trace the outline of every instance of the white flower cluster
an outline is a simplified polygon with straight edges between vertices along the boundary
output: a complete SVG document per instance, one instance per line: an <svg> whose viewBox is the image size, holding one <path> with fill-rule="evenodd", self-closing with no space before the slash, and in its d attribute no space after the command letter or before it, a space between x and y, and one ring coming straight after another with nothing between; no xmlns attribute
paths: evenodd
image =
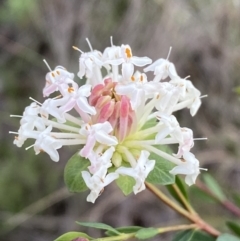
<svg viewBox="0 0 240 241"><path fill-rule="evenodd" d="M48 97L42 104L35 101L26 108L22 116L16 116L21 118L19 131L10 133L18 134L13 142L20 148L28 138L35 139L34 144L26 149L33 147L36 154L46 152L52 160L57 162L59 158L58 149L65 145L76 145L83 146L78 155L86 158L91 162L88 171L82 171L82 176L87 186L90 190L87 200L94 203L97 198L106 186L121 175L127 175L133 177L136 182L133 188L135 194L145 189L145 179L154 168L156 160L149 160L150 153L154 153L177 165L169 172L174 175L181 174L186 175L185 181L189 185L194 184L199 172L199 162L190 151L194 144L193 132L190 128L181 128L173 112L188 107L192 116L196 114L201 104L201 93L193 85L191 81L178 76L174 64L167 59L160 59L153 62L150 58L133 56L130 45L114 46L111 40L111 47L106 48L103 53L92 49L91 45L87 39L90 47L90 52L83 52L75 47L81 53L79 61L79 68L78 77L88 79L85 85L79 86L74 80L74 75L59 65L52 71L45 61L50 71L46 76L46 84L43 90L44 97ZM160 150L158 146L168 144L178 144L178 150L176 154L171 155ZM146 72L153 72L153 80L147 80ZM134 71L135 66L142 67L147 65L142 72ZM57 92L57 96L49 99L49 95ZM103 67L107 73L103 78L102 73ZM115 167L114 172L109 172L109 167ZM76 114L70 114L73 110Z"/></svg>

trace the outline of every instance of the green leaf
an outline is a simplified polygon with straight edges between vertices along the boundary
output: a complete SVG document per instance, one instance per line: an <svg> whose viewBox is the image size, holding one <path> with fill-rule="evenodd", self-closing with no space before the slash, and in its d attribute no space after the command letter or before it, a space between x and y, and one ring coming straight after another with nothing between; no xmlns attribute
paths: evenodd
<svg viewBox="0 0 240 241"><path fill-rule="evenodd" d="M209 189L213 192L218 199L222 201L226 200L226 197L221 188L216 181L212 176L208 174L204 174L203 177L204 181Z"/></svg>
<svg viewBox="0 0 240 241"><path fill-rule="evenodd" d="M120 175L118 179L117 178L116 182L118 186L126 196L133 192L133 186L134 186L136 182L134 178L133 177Z"/></svg>
<svg viewBox="0 0 240 241"><path fill-rule="evenodd" d="M216 241L240 241L240 239L230 234L225 234L227 233L220 235L217 239Z"/></svg>
<svg viewBox="0 0 240 241"><path fill-rule="evenodd" d="M185 184L182 181L180 177L176 176L175 179L175 184L179 189L183 195L186 199L187 201L188 199L188 197L187 192L185 188ZM166 185L167 188L170 194L184 207L185 207L185 206L182 201L179 197L177 193L173 187L173 185Z"/></svg>
<svg viewBox="0 0 240 241"><path fill-rule="evenodd" d="M207 193L200 189L196 186L192 186L190 189L190 196L193 196L198 198L198 200L201 200L205 202L214 203L218 203L215 198L214 198Z"/></svg>
<svg viewBox="0 0 240 241"><path fill-rule="evenodd" d="M91 240L92 238L86 234L81 232L70 232L66 233L62 235L53 241L72 241L72 240L77 238L80 237L86 238Z"/></svg>
<svg viewBox="0 0 240 241"><path fill-rule="evenodd" d="M187 231L183 231L177 234L172 241L215 241L215 238L205 233L199 231L193 230L185 230Z"/></svg>
<svg viewBox="0 0 240 241"><path fill-rule="evenodd" d="M157 122L156 118L153 118L151 119L145 123L141 129L142 130L144 130L150 128L154 126L156 126Z"/></svg>
<svg viewBox="0 0 240 241"><path fill-rule="evenodd" d="M136 238L141 239L146 239L151 238L155 236L159 233L158 229L154 228L143 228L138 231L137 232L135 236Z"/></svg>
<svg viewBox="0 0 240 241"><path fill-rule="evenodd" d="M240 194L236 193L233 195L233 197L235 204L239 206L240 208Z"/></svg>
<svg viewBox="0 0 240 241"><path fill-rule="evenodd" d="M80 156L77 151L77 153L72 156L69 160L65 167L64 174L64 180L70 192L82 192L88 189L82 177L82 173L80 173L84 170L87 170L87 168L90 164L89 160L86 159Z"/></svg>
<svg viewBox="0 0 240 241"><path fill-rule="evenodd" d="M121 233L125 233L126 234L130 233L134 233L143 228L139 226L128 226L124 227L120 227L115 229ZM116 236L116 234L111 232L112 231L106 231L105 234L109 236Z"/></svg>
<svg viewBox="0 0 240 241"><path fill-rule="evenodd" d="M152 152L149 158L150 160L152 159L156 161L155 167L154 168L150 173L147 178L146 181L153 184L159 184L164 185L173 184L175 181L175 176L169 173L169 171L173 169L174 166L175 165L170 162L159 156ZM161 147L162 151L169 152L170 149L165 148L164 151Z"/></svg>
<svg viewBox="0 0 240 241"><path fill-rule="evenodd" d="M96 229L100 229L110 231L113 233L117 234L117 235L121 233L114 228L106 224L102 223L85 222L75 222L78 224L82 226L96 228Z"/></svg>
<svg viewBox="0 0 240 241"><path fill-rule="evenodd" d="M227 221L226 224L231 231L235 234L240 237L240 225L236 223L231 221Z"/></svg>

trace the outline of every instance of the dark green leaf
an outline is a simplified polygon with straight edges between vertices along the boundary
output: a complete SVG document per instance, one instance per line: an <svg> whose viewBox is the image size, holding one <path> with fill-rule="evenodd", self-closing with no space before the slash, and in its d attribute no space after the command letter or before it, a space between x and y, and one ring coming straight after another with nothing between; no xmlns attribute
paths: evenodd
<svg viewBox="0 0 240 241"><path fill-rule="evenodd" d="M215 241L215 238L205 233L199 231L193 230L187 230L179 233L174 237L172 241Z"/></svg>
<svg viewBox="0 0 240 241"><path fill-rule="evenodd" d="M92 238L86 234L81 232L70 232L66 233L62 235L53 241L72 241L72 240L77 238L80 237L89 239L90 239L90 240L94 238Z"/></svg>
<svg viewBox="0 0 240 241"><path fill-rule="evenodd" d="M134 233L143 228L139 226L128 226L124 227L120 227L115 229L121 233L125 233L126 234L130 233ZM114 236L117 234L110 232L112 231L106 231L106 233L105 231L106 235L110 236Z"/></svg>
<svg viewBox="0 0 240 241"><path fill-rule="evenodd" d="M153 171L151 171L146 180L148 182L153 184L157 184L166 185L171 184L175 182L175 176L169 173L169 171L173 169L174 166L175 165L170 162L159 156L152 152L149 158L150 160L152 159L156 161L155 167L154 167ZM170 150L165 147L164 151L161 147L162 151L169 152L169 151Z"/></svg>
<svg viewBox="0 0 240 241"><path fill-rule="evenodd" d="M180 191L186 199L187 200L188 200L188 196L185 188L185 184L182 181L180 177L176 176L175 179L175 184L179 189ZM174 185L166 185L167 188L169 192L183 207L185 206L182 201L179 197L173 186Z"/></svg>
<svg viewBox="0 0 240 241"><path fill-rule="evenodd" d="M209 189L211 190L220 201L222 201L226 200L226 197L221 188L218 184L216 180L210 175L208 174L204 174L203 177L204 181Z"/></svg>
<svg viewBox="0 0 240 241"><path fill-rule="evenodd" d="M114 228L106 224L102 223L85 222L75 222L78 224L82 226L96 228L96 229L100 229L110 231L116 234L120 234L121 233Z"/></svg>
<svg viewBox="0 0 240 241"><path fill-rule="evenodd" d="M138 230L135 236L136 238L141 239L146 239L151 238L155 236L159 233L158 229L154 228L143 228L139 230Z"/></svg>
<svg viewBox="0 0 240 241"><path fill-rule="evenodd" d="M193 185L189 190L190 190L190 196L197 197L198 200L201 200L205 202L214 203L218 203L215 198L214 198L202 190L198 188L199 187Z"/></svg>
<svg viewBox="0 0 240 241"><path fill-rule="evenodd" d="M86 159L82 157L77 153L71 157L65 167L64 173L64 177L65 183L70 191L73 192L80 192L84 191L88 189L82 177L82 173L80 173L84 170L87 170L87 168L90 164L89 160Z"/></svg>
<svg viewBox="0 0 240 241"><path fill-rule="evenodd" d="M240 237L240 224L234 223L236 222L228 221L227 220L226 224L232 232L235 232L233 233Z"/></svg>
<svg viewBox="0 0 240 241"><path fill-rule="evenodd" d="M117 178L116 182L118 186L126 196L133 192L133 186L134 186L136 182L134 178L133 177L120 175L118 179Z"/></svg>
<svg viewBox="0 0 240 241"><path fill-rule="evenodd" d="M234 201L237 206L240 207L240 194L236 193L233 195L233 197Z"/></svg>
<svg viewBox="0 0 240 241"><path fill-rule="evenodd" d="M216 241L240 241L240 239L230 234L225 234L227 233L220 235L217 239Z"/></svg>

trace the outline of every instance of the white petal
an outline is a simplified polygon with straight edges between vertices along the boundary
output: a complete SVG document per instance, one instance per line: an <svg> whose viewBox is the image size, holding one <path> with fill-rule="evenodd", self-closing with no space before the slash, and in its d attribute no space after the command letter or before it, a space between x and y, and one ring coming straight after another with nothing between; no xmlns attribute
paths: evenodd
<svg viewBox="0 0 240 241"><path fill-rule="evenodd" d="M131 59L131 63L132 63L137 66L141 67L147 65L147 64L151 64L152 62L152 60L150 58L146 57L137 57L133 56Z"/></svg>
<svg viewBox="0 0 240 241"><path fill-rule="evenodd" d="M123 63L122 66L122 73L123 77L125 80L129 80L133 74L134 70L134 67L132 63Z"/></svg>

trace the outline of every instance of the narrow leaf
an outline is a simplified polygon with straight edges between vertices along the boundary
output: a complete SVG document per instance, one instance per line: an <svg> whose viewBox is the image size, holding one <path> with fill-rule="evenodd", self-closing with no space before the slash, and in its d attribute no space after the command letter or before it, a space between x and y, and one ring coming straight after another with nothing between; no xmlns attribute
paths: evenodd
<svg viewBox="0 0 240 241"><path fill-rule="evenodd" d="M86 234L81 232L69 232L67 233L66 233L62 235L53 241L71 241L77 238L85 238L86 241L89 240L94 239L92 238Z"/></svg>
<svg viewBox="0 0 240 241"><path fill-rule="evenodd" d="M175 183L176 185L179 189L182 194L186 199L187 201L188 199L188 197L186 189L185 190L185 185L182 181L180 177L176 176L175 179ZM174 185L166 185L167 188L170 194L184 207L185 207L185 206L182 201L179 197L173 186Z"/></svg>
<svg viewBox="0 0 240 241"><path fill-rule="evenodd" d="M240 237L240 224L234 223L236 222L228 221L227 220L226 224L231 231L239 237Z"/></svg>
<svg viewBox="0 0 240 241"><path fill-rule="evenodd" d="M87 168L90 164L90 162L86 159L82 157L77 153L71 157L65 167L64 174L64 179L65 183L68 188L70 192L82 192L88 189L82 177L82 173L80 173L84 170L87 170Z"/></svg>
<svg viewBox="0 0 240 241"><path fill-rule="evenodd" d="M205 233L199 231L193 230L187 230L185 231L179 232L174 238L172 241L215 241L215 238Z"/></svg>
<svg viewBox="0 0 240 241"><path fill-rule="evenodd" d="M216 241L240 241L240 239L230 234L225 234L227 233L220 235L217 239Z"/></svg>
<svg viewBox="0 0 240 241"><path fill-rule="evenodd" d="M203 177L204 180L208 188L217 196L219 200L223 201L226 200L226 197L221 188L217 182L212 176L208 174L204 174Z"/></svg>
<svg viewBox="0 0 240 241"><path fill-rule="evenodd" d="M125 233L126 234L130 233L134 233L143 228L139 226L128 226L124 227L120 227L115 229L121 233ZM114 236L117 234L110 232L112 231L106 231L105 234L109 236Z"/></svg>
<svg viewBox="0 0 240 241"><path fill-rule="evenodd" d="M151 238L155 236L159 233L158 229L154 228L143 228L138 231L137 232L135 236L136 238L141 239L146 239Z"/></svg>
<svg viewBox="0 0 240 241"><path fill-rule="evenodd" d="M116 234L120 234L121 233L114 228L106 224L102 223L85 222L75 222L78 224L82 226L95 228L98 229L107 230L112 232Z"/></svg>
<svg viewBox="0 0 240 241"><path fill-rule="evenodd" d="M133 186L134 186L136 182L133 177L120 175L118 179L116 181L117 184L120 189L121 189L125 196L129 195L133 190Z"/></svg>

